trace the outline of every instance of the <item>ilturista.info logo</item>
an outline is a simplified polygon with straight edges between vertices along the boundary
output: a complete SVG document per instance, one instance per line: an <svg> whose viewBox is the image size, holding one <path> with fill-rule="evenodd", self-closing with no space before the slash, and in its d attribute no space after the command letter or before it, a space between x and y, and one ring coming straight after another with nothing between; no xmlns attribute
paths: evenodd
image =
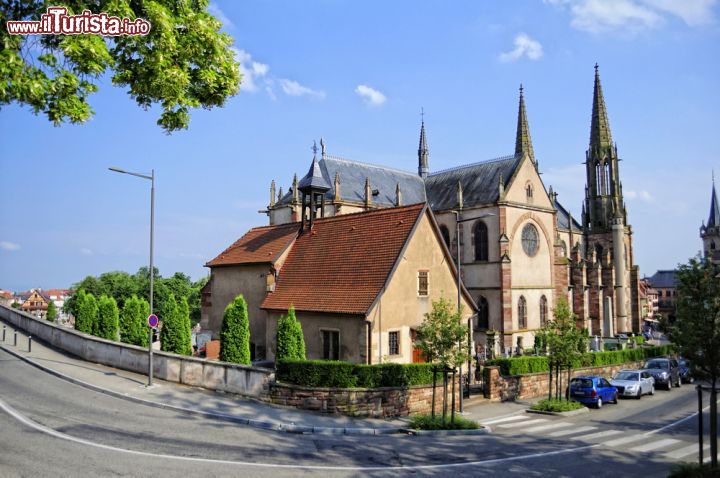
<svg viewBox="0 0 720 478"><path fill-rule="evenodd" d="M150 21L140 18L132 20L128 18L121 18L103 13L95 14L88 10L84 10L80 15L68 15L66 7L49 7L39 21L7 21L7 29L9 34L14 35L66 35L93 34L105 36L136 35L147 35L151 29Z"/></svg>

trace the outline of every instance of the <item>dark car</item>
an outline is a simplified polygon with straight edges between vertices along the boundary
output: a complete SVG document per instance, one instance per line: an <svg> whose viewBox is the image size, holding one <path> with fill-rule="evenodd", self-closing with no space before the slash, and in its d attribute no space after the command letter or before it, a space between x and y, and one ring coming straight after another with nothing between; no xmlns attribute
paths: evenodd
<svg viewBox="0 0 720 478"><path fill-rule="evenodd" d="M680 370L680 377L682 382L692 384L694 381L692 367L691 363L687 360L683 358L679 358L678 362Z"/></svg>
<svg viewBox="0 0 720 478"><path fill-rule="evenodd" d="M667 390L671 390L672 386L681 387L680 369L678 361L673 358L664 357L662 358L656 358L648 360L644 365L644 369L654 378L656 387L664 386Z"/></svg>
<svg viewBox="0 0 720 478"><path fill-rule="evenodd" d="M593 405L597 408L601 408L604 402L618 403L618 392L617 388L611 385L608 380L602 377L590 376L575 377L570 381L570 385L568 389L568 395L569 399L586 404Z"/></svg>

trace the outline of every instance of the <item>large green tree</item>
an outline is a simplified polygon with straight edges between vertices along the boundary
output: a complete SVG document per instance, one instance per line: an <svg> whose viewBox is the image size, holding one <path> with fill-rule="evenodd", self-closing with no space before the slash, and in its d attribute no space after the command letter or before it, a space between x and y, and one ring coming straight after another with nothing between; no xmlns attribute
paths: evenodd
<svg viewBox="0 0 720 478"><path fill-rule="evenodd" d="M250 336L247 304L243 296L239 294L225 309L221 328L220 337L221 343L220 360L228 362L251 365L250 345L249 340Z"/></svg>
<svg viewBox="0 0 720 478"><path fill-rule="evenodd" d="M77 301L77 313L75 317L75 328L79 331L89 334L94 334L95 332L98 313L98 309L97 302L94 296L81 290L78 294Z"/></svg>
<svg viewBox="0 0 720 478"><path fill-rule="evenodd" d="M104 295L99 298L98 305L97 336L105 339L114 341L118 340L119 314L117 304L114 298Z"/></svg>
<svg viewBox="0 0 720 478"><path fill-rule="evenodd" d="M125 303L120 314L120 338L122 342L147 347L149 339L149 329L147 325L147 318L149 315L149 303L143 298L139 298L136 296L131 296Z"/></svg>
<svg viewBox="0 0 720 478"><path fill-rule="evenodd" d="M306 360L306 352L304 338L301 324L296 317L294 308L292 304L288 311L287 317L281 317L278 323L275 360L289 359Z"/></svg>
<svg viewBox="0 0 720 478"><path fill-rule="evenodd" d="M157 122L167 133L188 128L191 108L223 106L226 100L237 93L241 79L230 36L220 31L221 23L208 12L208 0L181 1L169 0L136 1L132 0L66 0L56 3L39 0L3 0L0 6L0 105L14 103L29 106L35 114L43 114L57 126L65 122L84 123L94 114L87 97L98 90L97 84L109 72L114 85L127 88L130 95L144 110L156 105L163 110ZM39 20L49 4L66 6L69 13L81 13L84 9L130 19L142 18L152 23L148 35L103 37L96 35L9 35L6 25L7 20Z"/></svg>
<svg viewBox="0 0 720 478"><path fill-rule="evenodd" d="M693 258L686 264L680 265L676 273L678 297L676 305L676 319L673 324L663 319L663 326L669 338L683 357L687 358L693 365L695 378L709 381L711 386L710 407L710 420L711 462L713 469L718 467L717 456L718 452L717 435L717 389L720 379L720 266L699 258Z"/></svg>

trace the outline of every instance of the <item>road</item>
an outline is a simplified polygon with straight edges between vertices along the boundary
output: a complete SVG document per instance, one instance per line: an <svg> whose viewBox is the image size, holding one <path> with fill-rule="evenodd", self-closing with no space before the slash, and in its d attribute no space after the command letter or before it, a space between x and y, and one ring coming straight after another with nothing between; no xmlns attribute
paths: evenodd
<svg viewBox="0 0 720 478"><path fill-rule="evenodd" d="M490 473L530 476L631 476L641 470L644 476L665 476L671 464L681 458L692 460L697 418L676 423L696 411L695 390L689 386L637 400L621 400L619 405L606 405L602 409L568 418L521 414L502 418L491 425L493 434L481 436L428 437L410 436L371 436L367 437L299 435L260 430L217 420L211 420L145 406L99 393L59 380L0 350L0 476L164 476L256 476L277 478L287 476L446 476L460 473L465 476L486 476ZM610 435L593 438L594 433L612 431Z"/></svg>

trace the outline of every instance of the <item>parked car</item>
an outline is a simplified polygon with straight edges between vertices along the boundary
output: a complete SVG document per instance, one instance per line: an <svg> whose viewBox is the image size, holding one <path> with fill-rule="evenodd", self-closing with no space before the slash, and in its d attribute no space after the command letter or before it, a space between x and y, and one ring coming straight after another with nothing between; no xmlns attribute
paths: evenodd
<svg viewBox="0 0 720 478"><path fill-rule="evenodd" d="M568 395L569 399L585 404L592 405L600 409L605 402L617 403L618 397L618 392L617 388L611 385L608 380L602 377L592 376L584 376L571 379L568 389Z"/></svg>
<svg viewBox="0 0 720 478"><path fill-rule="evenodd" d="M672 386L681 387L680 369L677 359L665 357L662 358L654 358L647 361L644 366L644 369L654 378L656 387L661 386L665 387L667 390L671 390Z"/></svg>
<svg viewBox="0 0 720 478"><path fill-rule="evenodd" d="M682 382L692 384L694 381L692 367L691 363L687 360L683 358L679 358L678 362L680 370L680 377Z"/></svg>
<svg viewBox="0 0 720 478"><path fill-rule="evenodd" d="M654 395L654 379L647 371L641 370L628 370L620 370L610 382L618 391L618 395L622 397L631 397L639 399L645 394Z"/></svg>

